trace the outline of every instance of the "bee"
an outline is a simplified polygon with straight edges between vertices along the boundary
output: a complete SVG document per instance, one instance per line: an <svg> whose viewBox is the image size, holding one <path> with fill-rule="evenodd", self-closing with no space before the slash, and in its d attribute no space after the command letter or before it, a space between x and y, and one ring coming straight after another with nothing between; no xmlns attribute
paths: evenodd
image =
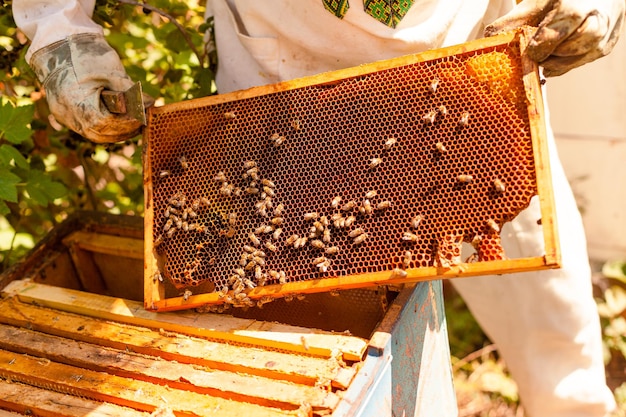
<svg viewBox="0 0 626 417"><path fill-rule="evenodd" d="M448 111L445 105L440 105L438 108L439 113L443 116L446 116L448 113Z"/></svg>
<svg viewBox="0 0 626 417"><path fill-rule="evenodd" d="M397 142L396 138L392 137L391 137L387 139L384 145L384 149L388 151L389 150L394 146Z"/></svg>
<svg viewBox="0 0 626 417"><path fill-rule="evenodd" d="M228 221L230 226L235 226L237 221L237 213L235 212L230 212L228 216Z"/></svg>
<svg viewBox="0 0 626 417"><path fill-rule="evenodd" d="M380 158L371 158L369 164L369 169L374 169L379 166L382 162L382 159Z"/></svg>
<svg viewBox="0 0 626 417"><path fill-rule="evenodd" d="M230 227L229 229L224 230L220 230L219 235L230 239L231 238L235 236L236 231L234 228Z"/></svg>
<svg viewBox="0 0 626 417"><path fill-rule="evenodd" d="M275 192L274 192L273 188L272 188L268 186L263 186L263 191L266 195L270 197L274 197L275 196Z"/></svg>
<svg viewBox="0 0 626 417"><path fill-rule="evenodd" d="M362 204L359 208L359 212L361 212L361 214L368 215L370 215L371 214L373 210L370 202L369 199L365 199Z"/></svg>
<svg viewBox="0 0 626 417"><path fill-rule="evenodd" d="M325 254L330 255L334 255L338 254L339 250L340 249L336 246L330 246L332 247L327 247L325 250Z"/></svg>
<svg viewBox="0 0 626 417"><path fill-rule="evenodd" d="M276 228L278 229L275 229L272 235L272 238L277 241L282 233L282 229L280 228Z"/></svg>
<svg viewBox="0 0 626 417"><path fill-rule="evenodd" d="M366 193L364 198L367 199L371 199L377 196L377 191L373 190L371 190Z"/></svg>
<svg viewBox="0 0 626 417"><path fill-rule="evenodd" d="M240 257L239 264L241 266L246 266L249 260L250 254L243 252Z"/></svg>
<svg viewBox="0 0 626 417"><path fill-rule="evenodd" d="M214 177L213 180L217 182L226 182L227 180L225 173L223 171L219 171Z"/></svg>
<svg viewBox="0 0 626 417"><path fill-rule="evenodd" d="M189 226L188 222L184 221L183 223L182 221L182 226L181 226L184 231L189 231Z"/></svg>
<svg viewBox="0 0 626 417"><path fill-rule="evenodd" d="M429 88L430 92L434 94L435 93L437 89L439 84L439 80L438 78L434 78L431 82L429 86Z"/></svg>
<svg viewBox="0 0 626 417"><path fill-rule="evenodd" d="M318 239L315 239L310 241L311 246L318 249L324 249L325 247L325 246L324 242Z"/></svg>
<svg viewBox="0 0 626 417"><path fill-rule="evenodd" d="M296 119L292 121L291 125L294 130L300 130L301 126L299 119Z"/></svg>
<svg viewBox="0 0 626 417"><path fill-rule="evenodd" d="M314 220L318 218L319 216L320 215L316 212L309 212L304 215L304 219L305 221Z"/></svg>
<svg viewBox="0 0 626 417"><path fill-rule="evenodd" d="M278 279L280 284L284 284L287 283L286 273L282 270L278 272L279 276Z"/></svg>
<svg viewBox="0 0 626 417"><path fill-rule="evenodd" d="M163 244L164 238L163 240L163 235L159 235L155 240L154 243L154 247L156 248Z"/></svg>
<svg viewBox="0 0 626 417"><path fill-rule="evenodd" d="M423 116L422 115L422 120L423 120L431 124L434 124L436 120L437 112L436 110L431 110Z"/></svg>
<svg viewBox="0 0 626 417"><path fill-rule="evenodd" d="M441 153L443 153L447 151L447 149L443 143L441 142L437 142L435 145L437 150Z"/></svg>
<svg viewBox="0 0 626 417"><path fill-rule="evenodd" d="M166 170L162 170L161 172L160 170L159 176L160 178L164 178L170 175L170 171Z"/></svg>
<svg viewBox="0 0 626 417"><path fill-rule="evenodd" d="M377 204L376 209L379 210L385 210L391 207L391 202L386 200L387 201L383 201Z"/></svg>
<svg viewBox="0 0 626 417"><path fill-rule="evenodd" d="M322 263L328 260L327 259L325 256L320 256L316 258L312 261L313 266L314 265L317 265Z"/></svg>
<svg viewBox="0 0 626 417"><path fill-rule="evenodd" d="M395 268L392 272L392 278L404 278L408 275L407 271L404 270L399 268Z"/></svg>
<svg viewBox="0 0 626 417"><path fill-rule="evenodd" d="M249 186L251 187L246 187L245 192L248 194L252 195L259 194L259 189L255 187L253 187Z"/></svg>
<svg viewBox="0 0 626 417"><path fill-rule="evenodd" d="M273 231L273 227L268 225L261 225L255 229L254 233L258 235L263 234L269 233Z"/></svg>
<svg viewBox="0 0 626 417"><path fill-rule="evenodd" d="M278 204L274 209L274 216L278 217L282 215L284 209L284 205L281 203L282 204Z"/></svg>
<svg viewBox="0 0 626 417"><path fill-rule="evenodd" d="M258 308L262 308L264 304L266 304L273 301L273 298L270 296L262 296L257 302L257 306Z"/></svg>
<svg viewBox="0 0 626 417"><path fill-rule="evenodd" d="M155 281L162 283L164 282L164 280L163 276L160 271L157 271L155 274L154 279L155 277Z"/></svg>
<svg viewBox="0 0 626 417"><path fill-rule="evenodd" d="M285 242L286 246L290 246L295 244L295 243L299 238L299 236L295 234L290 236L285 240Z"/></svg>
<svg viewBox="0 0 626 417"><path fill-rule="evenodd" d="M292 294L288 294L284 296L284 301L288 303L293 301L294 297L294 295Z"/></svg>
<svg viewBox="0 0 626 417"><path fill-rule="evenodd" d="M350 238L354 238L365 233L363 229L359 228L356 228L348 233L348 235Z"/></svg>
<svg viewBox="0 0 626 417"><path fill-rule="evenodd" d="M368 238L368 234L367 233L363 233L354 238L353 243L354 245L358 245L362 243Z"/></svg>
<svg viewBox="0 0 626 417"><path fill-rule="evenodd" d="M249 289L253 289L257 286L254 282L247 278L245 278L241 281L243 281L244 285L248 287Z"/></svg>
<svg viewBox="0 0 626 417"><path fill-rule="evenodd" d="M243 168L247 170L256 166L257 166L256 162L252 160L248 160L243 162Z"/></svg>
<svg viewBox="0 0 626 417"><path fill-rule="evenodd" d="M189 290L185 290L183 294L183 300L186 301L189 299L192 294L192 291Z"/></svg>
<svg viewBox="0 0 626 417"><path fill-rule="evenodd" d="M304 300L306 297L306 295L304 294L297 294L295 295L297 300L300 301Z"/></svg>
<svg viewBox="0 0 626 417"><path fill-rule="evenodd" d="M254 270L257 266L257 264L254 260L249 261L244 268L245 271L250 271Z"/></svg>
<svg viewBox="0 0 626 417"><path fill-rule="evenodd" d="M264 178L264 179L261 180L261 184L268 187L273 188L275 188L275 185L273 181Z"/></svg>
<svg viewBox="0 0 626 417"><path fill-rule="evenodd" d="M253 233L249 233L248 237L254 246L259 246L261 242L260 241L258 237Z"/></svg>
<svg viewBox="0 0 626 417"><path fill-rule="evenodd" d="M504 183L500 180L499 179L495 179L493 182L493 184L494 188L497 192L502 193L504 192L506 188Z"/></svg>
<svg viewBox="0 0 626 417"><path fill-rule="evenodd" d="M323 232L323 234L322 241L326 243L330 243L331 237L330 231L329 229L325 229Z"/></svg>
<svg viewBox="0 0 626 417"><path fill-rule="evenodd" d="M346 227L346 218L344 218L340 216L341 217L336 218L336 220L334 220L333 224L335 228L342 228ZM353 217L355 216L350 216Z"/></svg>
<svg viewBox="0 0 626 417"><path fill-rule="evenodd" d="M356 207L357 203L354 201L349 201L341 207L341 210L344 211L350 211Z"/></svg>
<svg viewBox="0 0 626 417"><path fill-rule="evenodd" d="M166 234L167 238L171 238L176 232L179 229L177 228L172 228L166 232Z"/></svg>
<svg viewBox="0 0 626 417"><path fill-rule="evenodd" d="M497 233L500 232L500 228L498 224L492 219L488 219L487 222L488 227L493 231Z"/></svg>
<svg viewBox="0 0 626 417"><path fill-rule="evenodd" d="M405 251L403 259L403 265L405 268L409 268L413 256L412 252L407 250L408 251Z"/></svg>
<svg viewBox="0 0 626 417"><path fill-rule="evenodd" d="M270 221L271 224L275 226L280 226L282 225L284 220L283 219L282 217L273 217Z"/></svg>
<svg viewBox="0 0 626 417"><path fill-rule="evenodd" d="M423 219L423 216L421 215L417 215L412 219L411 220L411 225L413 229L417 229Z"/></svg>
<svg viewBox="0 0 626 417"><path fill-rule="evenodd" d="M179 161L181 165L181 167L185 170L189 168L189 165L187 160L185 156L186 155L182 155L179 159Z"/></svg>
<svg viewBox="0 0 626 417"><path fill-rule="evenodd" d="M231 196L233 191L234 187L233 185L228 183L229 182L224 182L219 190L221 194L227 196Z"/></svg>
<svg viewBox="0 0 626 417"><path fill-rule="evenodd" d="M210 205L210 203L209 199L205 197L201 197L199 200L201 205L206 207Z"/></svg>
<svg viewBox="0 0 626 417"><path fill-rule="evenodd" d="M340 196L336 196L332 199L331 203L331 207L335 209L338 208L339 205L342 199L342 197Z"/></svg>
<svg viewBox="0 0 626 417"><path fill-rule="evenodd" d="M469 122L470 113L466 111L462 113L460 118L458 122L459 126L463 127L467 125Z"/></svg>
<svg viewBox="0 0 626 417"><path fill-rule="evenodd" d="M338 290L334 289L329 292L329 296L336 297L340 295L340 292Z"/></svg>
<svg viewBox="0 0 626 417"><path fill-rule="evenodd" d="M294 248L298 249L304 247L308 241L308 238L306 237L301 237L294 242Z"/></svg>
<svg viewBox="0 0 626 417"><path fill-rule="evenodd" d="M457 176L457 180L461 183L468 183L472 181L473 180L473 176L471 175L462 174L462 175Z"/></svg>
<svg viewBox="0 0 626 417"><path fill-rule="evenodd" d="M330 266L330 261L328 260L326 260L322 262L316 265L316 266L320 272L327 272L327 271Z"/></svg>
<svg viewBox="0 0 626 417"><path fill-rule="evenodd" d="M165 232L168 232L171 228L173 224L173 220L171 218L167 220L163 228L164 233Z"/></svg>
<svg viewBox="0 0 626 417"><path fill-rule="evenodd" d="M419 236L413 233L409 232L404 232L402 238L402 240L410 242L418 242L419 238Z"/></svg>
<svg viewBox="0 0 626 417"><path fill-rule="evenodd" d="M262 269L260 265L256 265L254 269L254 276L256 280L257 280L261 279L262 275Z"/></svg>
<svg viewBox="0 0 626 417"><path fill-rule="evenodd" d="M271 251L274 252L278 251L277 250L277 248L275 244L274 244L270 241L266 241L265 243L265 247Z"/></svg>
<svg viewBox="0 0 626 417"><path fill-rule="evenodd" d="M317 234L322 233L325 228L323 224L319 221L315 221L313 225L312 230L313 231Z"/></svg>
<svg viewBox="0 0 626 417"><path fill-rule="evenodd" d="M224 119L231 120L236 118L236 114L233 112L224 112L223 115Z"/></svg>
<svg viewBox="0 0 626 417"><path fill-rule="evenodd" d="M357 218L353 215L350 215L344 219L343 226L344 227L350 227L355 223L356 219Z"/></svg>
<svg viewBox="0 0 626 417"><path fill-rule="evenodd" d="M284 136L279 136L272 142L274 142L274 146L277 147L282 145L286 139Z"/></svg>

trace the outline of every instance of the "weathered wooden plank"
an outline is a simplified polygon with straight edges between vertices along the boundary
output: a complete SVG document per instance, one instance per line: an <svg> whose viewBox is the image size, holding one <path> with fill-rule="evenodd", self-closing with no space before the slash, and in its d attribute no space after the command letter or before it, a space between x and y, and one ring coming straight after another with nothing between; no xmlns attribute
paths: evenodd
<svg viewBox="0 0 626 417"><path fill-rule="evenodd" d="M144 249L143 240L130 237L125 237L85 231L77 231L72 233L63 239L64 244L68 245L75 245L83 250L99 253L104 253L121 257L129 257L135 259L143 259L143 251Z"/></svg>
<svg viewBox="0 0 626 417"><path fill-rule="evenodd" d="M139 410L152 412L165 402L176 414L187 416L244 416L273 417L295 415L295 411L260 406L176 389L136 380L61 364L45 359L0 350L0 377L40 387L48 387L56 391L84 397L99 401L104 401Z"/></svg>
<svg viewBox="0 0 626 417"><path fill-rule="evenodd" d="M88 316L158 329L162 329L207 338L255 345L325 357L329 358L335 356L337 350L343 354L343 359L347 361L360 361L365 353L368 341L357 337L301 327L232 317L228 315L212 314L201 314L189 311L172 313L157 313L146 311L141 303L128 300L43 285L27 281L15 281L2 290L6 295L17 294L22 301Z"/></svg>
<svg viewBox="0 0 626 417"><path fill-rule="evenodd" d="M80 246L74 243L68 243L68 247L71 258L73 262L76 273L78 276L82 286L85 291L101 294L106 294L106 287L99 270L95 264L91 253L83 250Z"/></svg>
<svg viewBox="0 0 626 417"><path fill-rule="evenodd" d="M201 369L196 366L161 360L157 358L104 347L20 328L0 324L0 348L11 351L49 359L56 362L106 373L145 381L180 389L246 402L272 407L283 407L290 406L296 408L303 402L309 403L315 410L326 410L330 412L337 404L340 399L337 395L322 388L306 386L255 376L217 370Z"/></svg>
<svg viewBox="0 0 626 417"><path fill-rule="evenodd" d="M21 414L16 414L12 412L0 410L0 417L15 417L27 415L35 415L45 417L82 417L86 416L93 417L148 417L149 413L143 412L109 403L91 400L44 389L16 382L11 382L4 380L0 380L0 407L15 411Z"/></svg>
<svg viewBox="0 0 626 417"><path fill-rule="evenodd" d="M345 368L337 365L337 360L298 355L263 349L248 345L236 346L160 330L160 331L87 317L19 302L15 297L0 301L0 322L11 325L25 327L50 334L110 347L122 350L128 349L134 352L160 357L169 360L200 365L231 372L241 372L276 379L311 385L318 384L322 381L327 381L337 387L344 388L348 386L356 371L353 367Z"/></svg>

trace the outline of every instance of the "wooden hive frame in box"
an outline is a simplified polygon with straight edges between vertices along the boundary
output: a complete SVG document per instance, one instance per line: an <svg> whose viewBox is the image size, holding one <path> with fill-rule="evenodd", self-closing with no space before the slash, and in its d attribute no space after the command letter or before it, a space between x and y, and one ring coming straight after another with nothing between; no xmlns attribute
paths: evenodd
<svg viewBox="0 0 626 417"><path fill-rule="evenodd" d="M242 307L260 306L276 298L303 294L445 278L506 273L558 267L560 263L538 67L522 53L528 34L522 30L460 45L267 86L153 108L149 112L144 163L145 193L145 304L148 309L163 311L214 305ZM533 196L539 198L545 254L519 259L507 259L500 242L500 228L528 207ZM461 254L464 247L473 249L470 257Z"/></svg>

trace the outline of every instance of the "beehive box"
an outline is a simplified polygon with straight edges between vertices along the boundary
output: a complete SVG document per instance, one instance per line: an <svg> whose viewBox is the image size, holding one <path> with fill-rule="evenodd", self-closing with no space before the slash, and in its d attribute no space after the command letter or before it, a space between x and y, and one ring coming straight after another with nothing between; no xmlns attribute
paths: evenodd
<svg viewBox="0 0 626 417"><path fill-rule="evenodd" d="M277 298L387 284L557 267L559 263L539 77L536 65L524 56L525 31L518 31L457 46L370 64L331 73L150 109L144 164L146 206L145 219L146 244L145 299L147 308L162 311L217 304L239 307L260 306ZM531 258L508 259L499 240L502 227L527 207L534 196L540 199L546 253ZM464 247L473 249L471 255L462 255Z"/></svg>
<svg viewBox="0 0 626 417"><path fill-rule="evenodd" d="M189 311L157 313L144 310L141 295L143 272L141 218L79 211L51 232L26 258L0 276L0 415L13 415L5 409L27 415L56 416L148 416L156 410L171 410L177 415L212 416L370 416L389 415L392 402L395 410L414 409L420 395L439 410L445 403L431 401L445 393L453 399L440 283L386 294L384 304L376 292L361 290L344 291L338 298L322 293L288 303L291 309L278 312L278 322L262 320L272 309L250 309L245 317ZM351 307L353 298L369 301L369 312ZM240 309L230 309L230 313L245 313ZM281 300L267 307L277 309ZM430 358L421 364L422 356Z"/></svg>

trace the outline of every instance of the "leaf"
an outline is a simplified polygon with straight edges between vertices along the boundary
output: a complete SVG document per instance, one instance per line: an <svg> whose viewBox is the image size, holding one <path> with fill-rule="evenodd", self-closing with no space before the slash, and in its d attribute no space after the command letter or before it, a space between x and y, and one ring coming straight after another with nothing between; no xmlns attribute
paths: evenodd
<svg viewBox="0 0 626 417"><path fill-rule="evenodd" d="M170 50L178 53L186 50L189 48L186 41L184 36L181 31L176 28L168 33L165 37L164 42L165 46Z"/></svg>
<svg viewBox="0 0 626 417"><path fill-rule="evenodd" d="M6 169L0 169L0 201L17 202L17 189L16 185L20 182L21 178Z"/></svg>
<svg viewBox="0 0 626 417"><path fill-rule="evenodd" d="M0 199L0 214L1 216L5 216L10 213L10 209L9 208L4 201Z"/></svg>
<svg viewBox="0 0 626 417"><path fill-rule="evenodd" d="M626 310L626 290L620 287L616 286L612 286L605 291L605 303L608 310L611 315L608 317L615 317L619 316L622 312Z"/></svg>
<svg viewBox="0 0 626 417"><path fill-rule="evenodd" d="M47 205L55 199L66 196L68 192L67 188L61 183L53 181L49 175L41 171L33 170L29 172L25 189L32 200L39 205L43 206Z"/></svg>
<svg viewBox="0 0 626 417"><path fill-rule="evenodd" d="M605 277L618 280L626 284L626 261L622 260L618 260L616 261L609 261L604 264L602 268L602 273Z"/></svg>
<svg viewBox="0 0 626 417"><path fill-rule="evenodd" d="M17 167L24 169L29 169L29 164L26 158L14 147L10 145L4 144L0 146L0 162L5 166L10 166L13 161Z"/></svg>
<svg viewBox="0 0 626 417"><path fill-rule="evenodd" d="M33 118L34 112L34 106L30 105L15 107L10 102L6 102L0 103L0 137L4 137L8 141L15 144L19 144L29 139L31 135L31 130L29 125Z"/></svg>

